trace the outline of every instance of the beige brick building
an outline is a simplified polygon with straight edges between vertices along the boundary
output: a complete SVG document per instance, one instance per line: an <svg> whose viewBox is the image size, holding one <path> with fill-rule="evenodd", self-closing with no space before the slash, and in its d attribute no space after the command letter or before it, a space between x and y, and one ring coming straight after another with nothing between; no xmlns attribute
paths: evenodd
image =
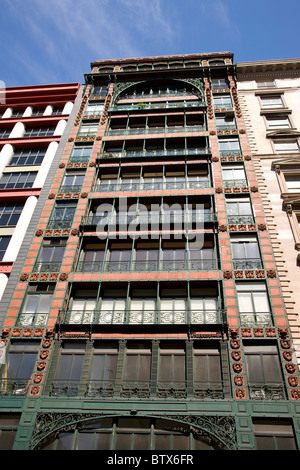
<svg viewBox="0 0 300 470"><path fill-rule="evenodd" d="M289 59L238 63L237 67L237 87L253 159L254 160L266 217L268 223L279 273L285 298L285 302L291 330L294 338L295 353L300 364L300 220L300 85L300 59Z"/></svg>

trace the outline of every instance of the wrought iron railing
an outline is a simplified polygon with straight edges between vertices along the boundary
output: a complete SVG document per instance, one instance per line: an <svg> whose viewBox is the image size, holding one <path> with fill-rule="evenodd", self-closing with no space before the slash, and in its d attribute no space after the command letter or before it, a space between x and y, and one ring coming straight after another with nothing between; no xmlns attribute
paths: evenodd
<svg viewBox="0 0 300 470"><path fill-rule="evenodd" d="M79 138L88 137L92 137L96 135L97 133L97 131L95 130L85 131L81 131L79 130L77 134L78 139Z"/></svg>
<svg viewBox="0 0 300 470"><path fill-rule="evenodd" d="M211 155L211 149L207 147L200 147L198 148L193 148L185 149L181 148L175 149L167 149L147 150L143 150L131 151L127 150L113 151L111 152L108 150L98 155L98 158L104 159L105 158L132 158L147 157L145 158L154 157L169 157L174 156L197 155Z"/></svg>
<svg viewBox="0 0 300 470"><path fill-rule="evenodd" d="M49 219L47 225L47 229L66 229L71 228L73 222L73 218L72 220L60 219Z"/></svg>
<svg viewBox="0 0 300 470"><path fill-rule="evenodd" d="M129 214L125 213L121 215L119 214L103 216L104 215L92 215L83 217L81 223L82 226L95 226L99 225L104 227L108 225L127 225L131 223L140 224L156 224L154 223L162 224L185 223L202 222L206 223L215 222L217 218L216 214L212 212L192 212L182 211L182 213L176 214L169 213L159 214L150 212L145 214L141 213Z"/></svg>
<svg viewBox="0 0 300 470"><path fill-rule="evenodd" d="M119 398L133 399L140 398L160 398L169 400L190 398L199 399L225 399L225 389L223 381L216 382L178 381L129 381L125 379L119 385L117 381L95 380L90 380L84 383L76 380L56 380L49 384L45 393L51 396L62 397L78 397L83 396L87 397L112 398L112 397Z"/></svg>
<svg viewBox="0 0 300 470"><path fill-rule="evenodd" d="M242 327L248 327L246 328L255 327L272 327L273 325L272 315L271 312L244 312L239 314L240 318L240 322Z"/></svg>
<svg viewBox="0 0 300 470"><path fill-rule="evenodd" d="M74 155L69 158L68 163L86 163L90 160L90 156L85 156L87 155L81 156L74 156Z"/></svg>
<svg viewBox="0 0 300 470"><path fill-rule="evenodd" d="M29 381L28 379L13 379L1 378L0 381L0 396L22 396L26 395Z"/></svg>
<svg viewBox="0 0 300 470"><path fill-rule="evenodd" d="M121 135L133 135L154 134L159 134L180 133L199 132L203 132L207 130L206 126L202 125L196 125L194 126L169 126L136 128L118 129L109 129L107 133L108 136Z"/></svg>
<svg viewBox="0 0 300 470"><path fill-rule="evenodd" d="M287 396L285 386L283 383L252 383L248 384L249 394L251 400L285 400Z"/></svg>
<svg viewBox="0 0 300 470"><path fill-rule="evenodd" d="M58 321L60 325L78 324L79 325L96 325L105 324L109 325L120 324L142 325L147 324L205 324L209 325L224 324L226 321L226 313L224 309L216 308L217 309L195 310L190 310L186 309L168 311L156 309L150 310L104 310L61 310L59 314Z"/></svg>
<svg viewBox="0 0 300 470"><path fill-rule="evenodd" d="M108 182L104 181L95 185L94 192L101 192L134 191L155 191L170 190L193 189L203 189L211 187L209 178L197 181L172 181L145 182L126 182L122 181L118 182Z"/></svg>
<svg viewBox="0 0 300 470"><path fill-rule="evenodd" d="M253 216L249 215L228 215L227 218L229 224L254 224L255 222L255 220Z"/></svg>
<svg viewBox="0 0 300 470"><path fill-rule="evenodd" d="M238 179L228 180L224 179L223 182L223 186L228 188L241 187L247 187L247 183L246 179Z"/></svg>
<svg viewBox="0 0 300 470"><path fill-rule="evenodd" d="M214 109L220 109L233 110L234 108L232 103L228 103L214 102L213 105Z"/></svg>
<svg viewBox="0 0 300 470"><path fill-rule="evenodd" d="M242 154L242 150L240 149L236 149L238 150L220 150L220 155L223 156L240 156Z"/></svg>
<svg viewBox="0 0 300 470"><path fill-rule="evenodd" d="M138 103L134 102L130 104L125 103L123 104L119 104L112 106L109 110L110 112L119 111L132 111L141 110L162 109L183 108L194 107L206 107L206 103L202 101L195 101L192 100L188 101L173 101L175 102L170 101L166 103L152 102L147 102L143 103L143 102ZM164 96L168 96L167 94Z"/></svg>
<svg viewBox="0 0 300 470"><path fill-rule="evenodd" d="M178 272L183 271L210 271L218 269L218 263L217 259L202 259L200 260L180 260L168 261L164 260L146 261L79 261L76 270L78 272L103 272L101 273L110 272L108 273L117 272L153 272L174 271Z"/></svg>
<svg viewBox="0 0 300 470"><path fill-rule="evenodd" d="M62 185L59 190L59 193L76 193L81 191L82 185Z"/></svg>
<svg viewBox="0 0 300 470"><path fill-rule="evenodd" d="M246 259L233 259L233 265L234 269L242 270L246 270L261 269L263 268L262 262L260 258L251 258L253 259L248 258Z"/></svg>
<svg viewBox="0 0 300 470"><path fill-rule="evenodd" d="M33 272L45 273L48 272L59 272L61 268L62 261L60 262L39 262L39 261L35 263L33 267Z"/></svg>
<svg viewBox="0 0 300 470"><path fill-rule="evenodd" d="M28 313L24 312L26 313L20 313L15 326L23 328L30 327L44 327L46 324L48 317L49 313Z"/></svg>

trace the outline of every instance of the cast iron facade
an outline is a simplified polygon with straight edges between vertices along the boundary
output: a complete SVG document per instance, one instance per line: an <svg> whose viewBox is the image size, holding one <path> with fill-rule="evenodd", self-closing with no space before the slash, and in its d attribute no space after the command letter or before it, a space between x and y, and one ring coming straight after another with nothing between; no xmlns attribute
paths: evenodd
<svg viewBox="0 0 300 470"><path fill-rule="evenodd" d="M2 441L13 449L192 450L207 449L254 450L264 448L299 449L298 419L300 392L297 367L282 292L237 92L233 54L218 53L94 62L86 79L81 102L71 130L65 137L65 145L34 233L33 239L10 301L2 331L2 339L6 346L1 387Z"/></svg>

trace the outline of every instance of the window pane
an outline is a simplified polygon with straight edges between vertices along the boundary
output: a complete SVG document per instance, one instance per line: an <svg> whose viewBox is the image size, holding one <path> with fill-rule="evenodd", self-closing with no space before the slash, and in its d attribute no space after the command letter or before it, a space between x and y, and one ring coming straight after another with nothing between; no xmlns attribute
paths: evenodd
<svg viewBox="0 0 300 470"><path fill-rule="evenodd" d="M270 312L270 309L267 294L262 292L256 292L253 294L254 310L257 312Z"/></svg>

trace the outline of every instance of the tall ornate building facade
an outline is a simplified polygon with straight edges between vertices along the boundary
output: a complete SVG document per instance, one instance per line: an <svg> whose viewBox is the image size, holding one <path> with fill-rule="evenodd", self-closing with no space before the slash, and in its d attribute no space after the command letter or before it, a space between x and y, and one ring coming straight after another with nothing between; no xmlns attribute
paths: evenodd
<svg viewBox="0 0 300 470"><path fill-rule="evenodd" d="M98 61L91 64L91 72L86 75L82 99L59 160L26 257L7 305L2 301L6 314L1 331L3 348L0 419L2 448L24 449L135 450L214 450L299 449L298 407L300 396L299 375L285 298L255 162L253 158L238 94L233 54L219 53Z"/></svg>

